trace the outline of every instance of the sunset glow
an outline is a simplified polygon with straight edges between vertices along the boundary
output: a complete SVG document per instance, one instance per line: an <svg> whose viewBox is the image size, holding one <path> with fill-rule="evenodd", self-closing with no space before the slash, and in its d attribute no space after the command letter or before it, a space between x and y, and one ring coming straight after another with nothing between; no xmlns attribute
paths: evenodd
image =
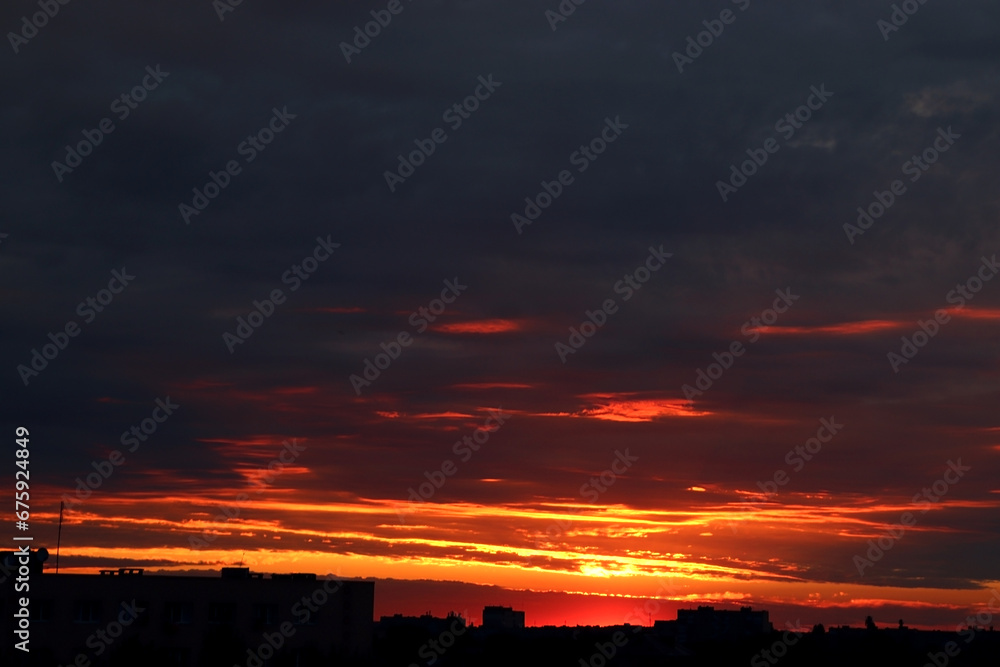
<svg viewBox="0 0 1000 667"><path fill-rule="evenodd" d="M378 617L462 614L478 623L485 607L508 607L497 626L565 624L566 664L599 667L601 635L572 634L582 624L658 626L672 666L694 663L680 611L711 605L754 622L761 643L790 623L886 630L918 652L945 650L905 635L905 627L956 630L1000 588L1000 206L997 202L1000 2L941 2L497 2L260 3L223 0L158 5L31 0L7 12L5 205L0 248L8 549L31 543L39 574L127 569L223 578L221 568L367 579L338 593L364 624L336 611L326 617L393 644ZM54 595L70 627L109 622L88 599L78 608ZM638 640L605 666L645 667ZM172 608L149 626L166 636L181 613ZM257 608L246 624L277 617Z"/></svg>

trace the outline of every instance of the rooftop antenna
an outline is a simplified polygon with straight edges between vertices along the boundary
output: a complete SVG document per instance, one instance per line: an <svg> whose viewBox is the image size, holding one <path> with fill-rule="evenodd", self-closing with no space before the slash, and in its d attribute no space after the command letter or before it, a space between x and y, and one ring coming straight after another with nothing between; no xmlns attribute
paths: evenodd
<svg viewBox="0 0 1000 667"><path fill-rule="evenodd" d="M59 554L61 539L61 532L63 520L63 514L64 502L60 500L60 508L59 521L57 535L56 569L56 574L58 574L59 568Z"/></svg>
<svg viewBox="0 0 1000 667"><path fill-rule="evenodd" d="M239 566L240 567L242 567L243 562L245 554L245 550L243 550L243 552L241 555L241 560Z"/></svg>

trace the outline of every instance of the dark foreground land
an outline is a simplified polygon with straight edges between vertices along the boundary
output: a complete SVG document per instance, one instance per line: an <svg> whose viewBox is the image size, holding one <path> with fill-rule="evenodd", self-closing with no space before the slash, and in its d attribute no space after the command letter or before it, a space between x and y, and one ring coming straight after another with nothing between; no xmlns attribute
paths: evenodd
<svg viewBox="0 0 1000 667"><path fill-rule="evenodd" d="M448 648L428 644L435 638L410 635L383 636L376 646L375 667L506 667L519 665L545 667L720 667L742 665L753 667L780 665L787 667L924 667L975 667L1000 667L1000 633L986 630L975 633L925 632L910 630L890 630L838 629L824 633L811 632L800 636L781 632L738 640L719 640L685 643L647 628L534 628L504 633L487 633L473 628Z"/></svg>
<svg viewBox="0 0 1000 667"><path fill-rule="evenodd" d="M501 633L485 633L479 628L471 628L446 648L429 635L411 632L390 632L379 637L371 657L330 656L314 650L290 655L280 652L265 663L249 657L246 647L233 642L216 643L199 658L196 667L327 667L335 665L346 667L722 667L731 666L848 667L997 667L1000 663L1000 632L980 631L967 643L968 635L940 632L898 631L810 633L797 638L793 645L782 632L750 639L679 644L648 629L537 628ZM175 654L125 641L116 652L82 667L109 665L113 667L175 667L178 663ZM64 667L46 656L42 646L28 656L17 656L11 667Z"/></svg>

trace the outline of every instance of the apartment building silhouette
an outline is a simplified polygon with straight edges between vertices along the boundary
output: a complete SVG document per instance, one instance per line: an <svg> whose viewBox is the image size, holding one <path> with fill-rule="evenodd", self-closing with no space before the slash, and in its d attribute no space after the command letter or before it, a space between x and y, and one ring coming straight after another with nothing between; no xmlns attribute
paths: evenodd
<svg viewBox="0 0 1000 667"><path fill-rule="evenodd" d="M6 574L0 590L0 613L9 625L22 596L30 595L30 655L14 648L14 641L5 641L0 649L0 664L58 665L80 667L127 664L134 654L135 664L180 667L207 665L262 667L281 664L299 665L328 664L332 658L346 664L372 654L374 582L322 578L312 574L265 574L251 572L249 568L223 568L217 576L148 575L141 567L103 570L98 574L53 574L35 551L31 553L29 593L15 591L18 559L8 552L2 560L16 574Z"/></svg>

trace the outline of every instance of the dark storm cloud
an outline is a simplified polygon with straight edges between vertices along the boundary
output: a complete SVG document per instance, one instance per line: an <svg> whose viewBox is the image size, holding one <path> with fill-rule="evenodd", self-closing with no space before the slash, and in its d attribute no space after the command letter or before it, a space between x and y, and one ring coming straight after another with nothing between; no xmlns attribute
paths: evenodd
<svg viewBox="0 0 1000 667"><path fill-rule="evenodd" d="M4 345L4 422L35 424L48 453L35 464L58 496L168 394L183 406L130 460L103 492L176 491L176 485L235 488L244 482L235 467L254 457L218 447L215 439L300 438L314 446L302 461L315 475L295 482L308 491L398 500L493 408L503 406L517 415L435 500L510 503L542 497L579 500L579 487L624 441L645 457L633 480L608 501L638 506L689 504L691 484L716 484L727 502L774 471L789 448L806 440L819 417L841 416L851 427L794 481L800 490L907 497L951 457L976 455L976 474L960 488L965 499L985 498L996 472L996 451L977 429L995 426L997 319L956 319L896 375L885 358L963 282L1000 248L994 196L998 58L990 40L1000 9L984 2L928 3L886 42L875 25L892 11L882 4L817 2L799 6L713 2L587 2L553 32L544 13L559 3L403 2L404 10L348 64L339 46L383 4L261 6L248 0L219 20L210 2L95 7L71 2L16 53L5 54L2 175L8 237L0 244ZM671 400L735 340L748 349L696 404L714 416L626 423L576 417L596 408L589 394L643 392L648 399ZM902 175L901 166L949 126L961 136L853 246L842 228ZM811 328L887 319L900 326L856 335L766 333L751 345L739 327L772 305L776 288L802 296L776 325ZM508 319L519 323L512 332L454 334L434 327L418 334L408 318L455 279L468 286L436 324ZM902 546L912 574L955 585L998 576L985 549L961 574L943 572L944 553ZM621 308L563 365L553 348L609 297ZM276 288L288 298L232 355L221 338ZM26 387L15 370L71 320L83 329ZM358 397L348 379L404 331L416 340ZM782 147L724 203L715 185L773 136ZM50 165L108 116L116 128L59 183ZM673 55L727 7L737 19L680 74ZM510 218L567 168L575 181L519 235ZM441 127L448 138L392 193L383 174ZM613 287L660 245L674 256L627 303ZM243 169L188 225L178 210L232 159ZM124 268L137 278L88 324L76 309ZM295 292L282 276L314 251L318 237L341 245ZM808 544L800 557L825 581L850 577L849 546L827 560ZM110 106L157 66L170 73L122 120ZM601 133L608 118L628 125L582 173L570 156ZM238 147L285 108L294 118L250 163ZM787 139L775 126L821 86L834 94ZM442 114L480 87L480 76L500 83L454 130ZM983 535L982 509L949 514L949 525ZM969 306L986 309L1000 306L1000 282L988 284ZM34 3L5 8L0 27L13 31ZM472 418L415 423L413 414L459 412ZM522 383L526 388L455 389L470 382Z"/></svg>

